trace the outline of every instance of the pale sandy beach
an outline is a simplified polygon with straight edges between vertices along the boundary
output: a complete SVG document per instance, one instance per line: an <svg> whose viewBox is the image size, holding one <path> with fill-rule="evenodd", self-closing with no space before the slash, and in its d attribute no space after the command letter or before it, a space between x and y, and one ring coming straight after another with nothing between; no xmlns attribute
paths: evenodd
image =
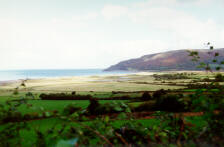
<svg viewBox="0 0 224 147"><path fill-rule="evenodd" d="M12 90L16 88L17 86L22 91L53 91L57 92L66 91L136 91L153 90L157 90L162 88L165 89L174 89L181 88L180 86L176 86L164 85L153 84L154 80L155 79L151 76L156 73L154 72L138 72L140 73L130 74L109 75L91 76L76 76L72 77L54 78L33 79L29 79L25 81L25 87L21 86L22 80L9 81L3 82L0 83L0 90Z"/></svg>
<svg viewBox="0 0 224 147"><path fill-rule="evenodd" d="M188 83L193 79L187 79L160 81L154 79L153 74L179 73L195 73L195 76L205 77L214 75L212 73L208 73L200 71L170 71L168 72L141 72L126 74L97 75L93 76L76 76L66 77L50 78L32 79L20 80L4 81L0 83L0 90L5 91L11 91L18 87L20 91L24 91L43 92L41 91L50 92L61 92L82 91L97 91L101 92L122 91L152 91L162 89L174 89L185 88L184 83ZM25 87L21 85L24 80Z"/></svg>

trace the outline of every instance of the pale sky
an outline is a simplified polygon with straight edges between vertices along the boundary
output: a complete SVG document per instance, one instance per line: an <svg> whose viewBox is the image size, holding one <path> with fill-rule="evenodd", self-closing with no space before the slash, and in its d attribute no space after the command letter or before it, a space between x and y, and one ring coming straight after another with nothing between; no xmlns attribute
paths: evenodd
<svg viewBox="0 0 224 147"><path fill-rule="evenodd" d="M101 68L105 68L120 61L132 58L136 58L148 54L171 50L194 48L204 48L204 43L211 41L215 48L219 48L224 47L224 0L0 0L0 70L13 69L60 69Z"/></svg>

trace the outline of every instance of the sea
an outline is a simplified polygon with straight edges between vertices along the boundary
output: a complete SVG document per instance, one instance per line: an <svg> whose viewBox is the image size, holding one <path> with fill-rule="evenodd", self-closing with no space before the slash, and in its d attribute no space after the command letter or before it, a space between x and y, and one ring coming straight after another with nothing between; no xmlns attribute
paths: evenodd
<svg viewBox="0 0 224 147"><path fill-rule="evenodd" d="M80 76L90 76L107 75L112 75L127 74L134 73L136 72L128 71L110 71L112 72L105 71L102 69L38 69L40 70L34 69L36 70L0 70L0 82L5 81L10 81L24 79L30 79L55 78L65 77Z"/></svg>

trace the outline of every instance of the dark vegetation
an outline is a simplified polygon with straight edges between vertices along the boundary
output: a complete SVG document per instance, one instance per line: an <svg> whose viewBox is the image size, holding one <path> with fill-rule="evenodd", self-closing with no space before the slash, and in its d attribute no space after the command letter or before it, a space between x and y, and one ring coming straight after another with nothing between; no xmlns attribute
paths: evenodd
<svg viewBox="0 0 224 147"><path fill-rule="evenodd" d="M83 95L75 94L73 91L70 95L70 93L52 93L48 94L42 93L40 96L41 100L89 100L94 99L92 95ZM134 98L127 95L124 95L120 96L115 96L107 97L97 98L95 99L102 100L126 100L139 99L139 97L134 97Z"/></svg>
<svg viewBox="0 0 224 147"><path fill-rule="evenodd" d="M77 124L76 127L62 123L59 128L52 127L45 133L38 130L34 130L36 137L36 142L32 142L34 146L46 146L57 145L60 140L65 139L69 142L75 138L79 139L74 144L89 146L90 145L109 145L107 146L119 145L126 146L131 144L133 146L163 146L168 144L176 146L180 143L185 146L190 146L193 144L199 144L198 146L210 145L215 146L219 146L224 143L222 139L224 137L223 130L224 121L223 118L223 111L224 105L223 100L224 96L219 92L204 94L203 90L198 89L195 94L188 95L176 94L170 94L163 90L156 91L151 97L146 91L139 99L143 103L134 109L123 103L119 103L115 102L111 103L100 104L98 99L89 99L90 103L86 109L81 108L74 104L67 105L61 113L54 111L46 111L23 114L17 110L22 105L32 108L32 107L25 98L18 101L7 101L4 105L0 105L0 125L5 127L0 129L0 146L17 145L23 141L19 132L23 130L33 130L28 126L28 121L51 118L57 118L63 121ZM190 123L185 117L170 112L186 112L204 112L203 119L206 123L205 129L195 130L194 124ZM132 114L137 111L140 112L153 112L153 116L160 122L156 125L144 127L139 123L134 122ZM115 121L110 119L126 119L128 121L119 127L110 124ZM87 125L81 122L94 120L92 124ZM111 114L117 114L116 118L112 117ZM147 96L147 100L142 98Z"/></svg>
<svg viewBox="0 0 224 147"><path fill-rule="evenodd" d="M40 97L43 100L89 100L90 104L87 110L90 114L95 115L113 113L121 112L123 111L117 109L115 110L110 103L107 103L103 106L99 104L98 100L130 100L133 102L138 101L136 102L143 101L143 103L139 106L137 108L133 108L133 111L162 111L178 112L182 112L186 111L185 106L182 100L183 99L183 95L179 94L169 94L169 92L162 89L157 91L153 92L152 97L149 92L143 92L142 96L140 97L131 98L128 96L119 96L107 98L94 98L90 95L78 95L61 93L41 94Z"/></svg>
<svg viewBox="0 0 224 147"><path fill-rule="evenodd" d="M65 115L70 115L76 112L81 110L82 108L81 107L77 107L75 104L70 104L68 105L64 108L63 113Z"/></svg>
<svg viewBox="0 0 224 147"><path fill-rule="evenodd" d="M190 73L177 73L175 74L160 74L162 75L155 74L152 76L156 79L154 80L170 80L185 79L190 79L190 77L193 73L188 74Z"/></svg>
<svg viewBox="0 0 224 147"><path fill-rule="evenodd" d="M106 103L102 105L103 104L99 104L98 100L94 99L91 99L90 101L90 105L88 106L86 110L88 111L84 114L91 115L102 115L106 114L117 113L126 112L126 109L128 109L128 106L126 104L122 103L115 103L117 102L111 103Z"/></svg>
<svg viewBox="0 0 224 147"><path fill-rule="evenodd" d="M163 89L160 90L156 91L153 93L153 97L154 99L158 99L162 97L164 95L168 93Z"/></svg>
<svg viewBox="0 0 224 147"><path fill-rule="evenodd" d="M142 95L141 100L145 101L152 100L152 97L148 92L144 92Z"/></svg>
<svg viewBox="0 0 224 147"><path fill-rule="evenodd" d="M221 87L219 83L209 84L211 83L204 83L202 84L198 83L194 84L196 83L191 83L187 85L187 89L220 89L220 87Z"/></svg>
<svg viewBox="0 0 224 147"><path fill-rule="evenodd" d="M224 76L222 74L218 73L219 74L216 74L214 81L215 82L224 82Z"/></svg>
<svg viewBox="0 0 224 147"><path fill-rule="evenodd" d="M167 95L162 97L161 97L158 99L157 100L155 105L155 109L159 110L160 111L165 111L178 112L182 112L184 111L184 107L185 107L183 103L181 103L180 99L182 98L177 95Z"/></svg>
<svg viewBox="0 0 224 147"><path fill-rule="evenodd" d="M71 93L73 94L62 93L58 93L44 94L44 93L40 95L40 98L43 100L88 100L92 98L92 96L90 95L78 95L74 94L74 92Z"/></svg>
<svg viewBox="0 0 224 147"><path fill-rule="evenodd" d="M224 82L224 77L221 73L217 73L214 78L206 78L198 80L194 80L194 82Z"/></svg>
<svg viewBox="0 0 224 147"><path fill-rule="evenodd" d="M189 109L186 109L190 106L187 106L188 101L183 99L188 96L183 97L185 96L182 94L170 94L165 91L166 90L161 89L161 90L156 91L153 93L153 97L152 97L137 107L132 110L137 112L142 111L159 111L176 112L182 112L189 111Z"/></svg>

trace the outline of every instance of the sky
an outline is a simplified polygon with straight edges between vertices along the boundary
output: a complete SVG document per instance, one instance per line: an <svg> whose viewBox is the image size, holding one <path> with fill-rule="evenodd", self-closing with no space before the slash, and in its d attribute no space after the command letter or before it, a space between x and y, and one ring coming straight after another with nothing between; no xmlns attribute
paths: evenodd
<svg viewBox="0 0 224 147"><path fill-rule="evenodd" d="M205 48L205 42L211 42L215 48L224 48L224 0L0 0L0 70L19 69L73 69L96 68L105 68L124 60L141 57L143 55L179 49L194 49Z"/></svg>

